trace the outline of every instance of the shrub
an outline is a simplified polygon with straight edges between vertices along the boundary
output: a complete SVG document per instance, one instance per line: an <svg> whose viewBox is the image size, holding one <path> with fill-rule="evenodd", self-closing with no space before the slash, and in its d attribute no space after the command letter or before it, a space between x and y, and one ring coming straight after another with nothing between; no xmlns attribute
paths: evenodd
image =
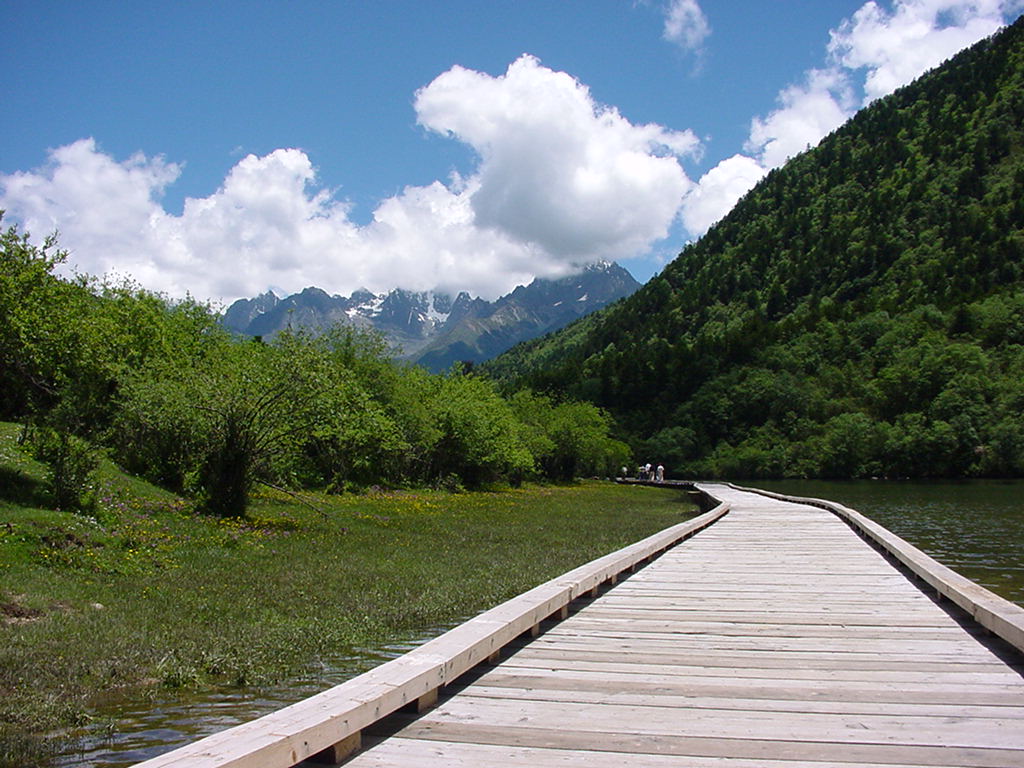
<svg viewBox="0 0 1024 768"><path fill-rule="evenodd" d="M95 486L95 474L99 464L98 454L86 441L78 437L50 427L37 427L31 434L35 457L50 466L50 484L55 508L70 511L90 511L95 504L94 490Z"/></svg>

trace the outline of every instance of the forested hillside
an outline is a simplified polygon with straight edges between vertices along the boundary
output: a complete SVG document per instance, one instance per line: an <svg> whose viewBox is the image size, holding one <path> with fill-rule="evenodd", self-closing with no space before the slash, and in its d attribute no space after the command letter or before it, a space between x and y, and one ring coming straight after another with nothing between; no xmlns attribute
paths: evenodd
<svg viewBox="0 0 1024 768"><path fill-rule="evenodd" d="M1024 26L1024 19L864 110L818 145L769 175L719 223L630 299L543 339L517 347L488 366L491 373L513 388L526 386L588 399L616 414L641 459L664 461L671 473L743 477L1020 476L1024 469Z"/></svg>

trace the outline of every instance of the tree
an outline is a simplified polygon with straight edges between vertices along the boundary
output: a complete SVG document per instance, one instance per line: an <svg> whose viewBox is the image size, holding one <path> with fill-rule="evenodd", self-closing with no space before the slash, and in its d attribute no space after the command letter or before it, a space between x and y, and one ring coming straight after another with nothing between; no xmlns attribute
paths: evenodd
<svg viewBox="0 0 1024 768"><path fill-rule="evenodd" d="M77 317L81 316L82 291L58 278L53 272L66 258L66 253L55 249L56 237L49 237L41 248L30 243L28 234L20 234L14 225L0 232L0 417L19 418L48 411L59 399L58 389L65 377L63 368L74 358L79 347Z"/></svg>
<svg viewBox="0 0 1024 768"><path fill-rule="evenodd" d="M554 479L567 480L586 475L614 476L621 466L631 462L631 453L627 445L610 437L612 422L608 414L590 403L571 401L556 404L552 398L525 389L514 394L511 399L512 408L524 429L524 440L531 450L543 475Z"/></svg>
<svg viewBox="0 0 1024 768"><path fill-rule="evenodd" d="M831 418L825 426L824 436L820 444L820 471L825 477L844 478L858 478L876 476L882 474L882 466L879 458L886 443L887 432L884 426L862 413L844 413Z"/></svg>
<svg viewBox="0 0 1024 768"><path fill-rule="evenodd" d="M255 482L276 480L292 467L303 443L327 415L324 400L332 390L328 367L309 345L290 340L278 346L231 339L224 334L205 354L184 365L170 365L164 360L129 374L124 381L121 423L128 437L124 452L151 463L151 470L191 488L199 498L202 510L224 516L244 516L250 491Z"/></svg>
<svg viewBox="0 0 1024 768"><path fill-rule="evenodd" d="M518 482L533 470L534 461L521 436L522 428L507 401L501 398L489 380L473 375L448 374L438 381L433 400L433 408L440 437L432 449L431 475L440 480L455 474L468 486L474 487L503 479Z"/></svg>

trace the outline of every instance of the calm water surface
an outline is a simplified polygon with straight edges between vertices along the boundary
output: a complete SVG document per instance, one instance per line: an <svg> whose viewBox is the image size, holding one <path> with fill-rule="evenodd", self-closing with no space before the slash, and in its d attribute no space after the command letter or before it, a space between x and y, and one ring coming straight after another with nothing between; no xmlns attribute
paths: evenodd
<svg viewBox="0 0 1024 768"><path fill-rule="evenodd" d="M1024 606L1024 481L918 482L886 481L793 481L777 482L758 481L746 484L795 495L829 499L856 509L955 570L1008 599ZM98 715L97 724L77 747L63 755L56 764L62 768L97 766L123 768L224 728L235 725L305 698L399 655L451 627L432 627L408 641L383 647L361 650L310 672L307 677L276 688L253 690L228 689L189 699L159 698L114 706Z"/></svg>
<svg viewBox="0 0 1024 768"><path fill-rule="evenodd" d="M307 676L278 686L256 689L227 688L190 696L186 694L149 697L141 701L116 703L95 714L95 724L85 731L75 744L57 758L54 765L63 768L94 766L106 768L126 768L218 731L243 723L318 693L401 655L465 620L461 619L448 626L433 627L404 641L376 648L356 649L349 656L341 657L310 671Z"/></svg>

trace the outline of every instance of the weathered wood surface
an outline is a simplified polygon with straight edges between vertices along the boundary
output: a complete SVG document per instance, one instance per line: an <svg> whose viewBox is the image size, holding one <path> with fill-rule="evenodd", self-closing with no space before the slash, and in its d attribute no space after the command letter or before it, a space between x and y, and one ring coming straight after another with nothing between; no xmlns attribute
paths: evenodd
<svg viewBox="0 0 1024 768"><path fill-rule="evenodd" d="M832 511L895 558L918 578L925 582L940 595L953 601L983 627L1007 641L1019 651L1024 652L1024 609L1003 599L931 558L923 552L860 513L835 502L815 498L797 499L765 491L756 491L762 495L777 499L796 500ZM736 490L749 490L734 486L729 486Z"/></svg>
<svg viewBox="0 0 1024 768"><path fill-rule="evenodd" d="M523 646L422 716L410 715L385 738L369 736L367 749L350 760L351 768L393 768L415 766L586 766L590 768L722 766L726 768L836 768L853 766L1024 766L1024 681L1019 653L966 619L954 616L894 567L833 512L715 485L706 489L732 507L730 513Z"/></svg>

